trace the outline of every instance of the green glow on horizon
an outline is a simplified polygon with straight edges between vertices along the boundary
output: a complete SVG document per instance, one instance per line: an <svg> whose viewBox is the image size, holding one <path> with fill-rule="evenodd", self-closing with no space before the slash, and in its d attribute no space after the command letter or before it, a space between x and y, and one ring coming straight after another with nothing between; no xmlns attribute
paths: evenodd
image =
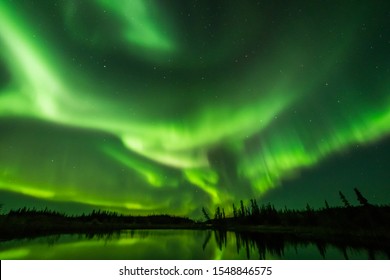
<svg viewBox="0 0 390 280"><path fill-rule="evenodd" d="M25 195L29 195L34 197L46 199L51 199L55 197L55 195L54 191L45 190L37 188L35 188L32 186L13 183L12 185L7 184L7 182L1 182L0 180L0 189L12 191L16 190L20 193Z"/></svg>
<svg viewBox="0 0 390 280"><path fill-rule="evenodd" d="M390 135L390 78L377 85L356 90L358 79L348 76L354 66L347 63L352 48L360 36L355 26L362 16L356 16L339 42L331 44L327 40L312 49L308 38L307 48L327 58L305 72L300 72L313 58L301 48L304 44L293 39L298 34L286 32L279 35L289 43L288 48L277 40L275 48L245 64L251 52L246 49L229 59L226 79L216 77L214 66L209 69L207 63L197 72L184 72L192 65L200 65L191 51L178 48L185 45L182 34L174 34L175 19L152 2L96 0L93 4L95 8L110 12L110 17L123 25L116 34L118 41L105 43L115 46L124 36L130 47L123 56L123 65L96 65L92 63L80 69L70 62L78 53L65 53L30 21L21 17L12 3L0 2L0 45L3 51L0 56L12 79L0 87L0 119L5 121L33 119L43 124L52 124L90 133L98 132L114 138L118 142L91 144L91 161L94 167L82 166L74 172L70 160L46 166L47 159L68 153L60 150L57 154L43 153L41 160L26 158L22 149L10 152L5 149L13 143L7 137L0 138L0 189L54 201L69 201L117 209L156 211L173 207L176 212L184 213L196 210L199 199L212 206L230 204L241 190L227 190L222 178L228 176L236 177L249 183L251 189L242 191L244 195L262 197L285 180L299 175L302 170L320 165L323 160L358 145L367 145ZM221 174L212 157L212 152L221 148L228 150L235 160L235 174ZM151 62L179 59L184 52L193 63L183 68L183 76L166 81L171 70L181 67L183 62L162 63ZM336 85L327 82L343 71L348 72L347 78L338 80ZM98 57L92 49L80 50L80 56ZM77 42L65 42L76 49L80 48ZM71 24L68 32L75 36L76 29ZM72 160L76 161L83 154L72 154ZM120 74L127 71L131 74L123 78ZM102 52L105 60L111 53ZM210 53L217 53L224 50L214 49ZM138 70L147 72L137 77ZM315 103L307 102L316 95ZM91 174L103 177L90 179ZM123 172L115 173L117 168L123 168ZM329 46L333 47L329 55ZM106 163L99 166L99 161ZM257 46L259 52L264 50Z"/></svg>
<svg viewBox="0 0 390 280"><path fill-rule="evenodd" d="M6 260L6 259L10 260L15 259L23 259L27 257L29 255L30 251L29 249L22 248L19 248L15 249L11 249L4 251L0 252L0 257L2 260Z"/></svg>

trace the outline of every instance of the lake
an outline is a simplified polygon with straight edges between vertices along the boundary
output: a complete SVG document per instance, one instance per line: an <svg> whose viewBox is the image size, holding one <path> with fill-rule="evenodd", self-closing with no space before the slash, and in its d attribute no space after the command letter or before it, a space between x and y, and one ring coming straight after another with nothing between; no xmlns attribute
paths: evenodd
<svg viewBox="0 0 390 280"><path fill-rule="evenodd" d="M195 259L271 259L282 259L286 260L305 259L390 259L390 252L375 248L366 248L358 246L348 246L339 243L335 244L316 241L305 240L284 234L246 233L206 230L124 230L109 234L62 234L29 239L12 240L0 242L0 259L54 259L63 260L70 259L74 260L83 259L102 259L107 260L114 259L135 259L139 260L156 259L182 259L186 260Z"/></svg>

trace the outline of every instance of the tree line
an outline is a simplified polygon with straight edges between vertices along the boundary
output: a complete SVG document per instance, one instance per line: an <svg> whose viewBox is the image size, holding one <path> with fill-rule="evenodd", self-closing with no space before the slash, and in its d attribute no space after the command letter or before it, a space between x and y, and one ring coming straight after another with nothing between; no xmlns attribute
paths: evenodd
<svg viewBox="0 0 390 280"><path fill-rule="evenodd" d="M359 205L353 207L343 193L339 190L339 196L343 206L331 207L325 199L323 208L315 209L308 204L305 209L301 210L288 209L286 208L278 210L271 203L259 205L255 199L250 199L246 204L242 199L237 205L233 203L231 209L231 213L227 215L225 209L221 207L216 207L213 218L203 206L202 211L206 223L221 227L226 226L253 225L285 226L292 227L302 226L355 229L390 228L390 206L380 206L371 204L358 188L354 188L354 192Z"/></svg>
<svg viewBox="0 0 390 280"><path fill-rule="evenodd" d="M164 214L158 215L148 215L142 216L126 215L115 212L103 210L93 210L91 213L78 215L69 215L48 209L38 210L34 208L23 207L15 210L11 210L6 214L0 215L0 238L5 240L15 238L30 237L53 234L72 233L91 233L95 234L101 232L106 233L127 229L182 228L189 228L196 223L189 218Z"/></svg>

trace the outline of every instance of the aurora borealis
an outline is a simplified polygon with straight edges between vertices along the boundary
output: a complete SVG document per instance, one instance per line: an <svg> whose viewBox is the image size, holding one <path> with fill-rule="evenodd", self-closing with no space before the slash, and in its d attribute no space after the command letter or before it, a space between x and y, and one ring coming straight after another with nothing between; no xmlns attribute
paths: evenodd
<svg viewBox="0 0 390 280"><path fill-rule="evenodd" d="M260 201L271 201L279 206L302 207L309 203L319 207L326 198L333 205L338 204L338 189L348 194L356 186L374 203L389 203L390 112L390 4L385 1L258 1L146 1L141 0L39 1L7 1L0 1L0 201L5 208L48 205L69 211L98 208L134 213L166 213L195 215L203 205L211 209L218 205L230 207L231 203L255 197Z"/></svg>

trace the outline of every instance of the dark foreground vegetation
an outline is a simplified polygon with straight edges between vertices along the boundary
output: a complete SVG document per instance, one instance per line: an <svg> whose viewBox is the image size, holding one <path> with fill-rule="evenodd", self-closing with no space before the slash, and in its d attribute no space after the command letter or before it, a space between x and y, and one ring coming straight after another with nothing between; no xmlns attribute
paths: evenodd
<svg viewBox="0 0 390 280"><path fill-rule="evenodd" d="M323 208L315 209L308 204L304 210L296 210L290 209L276 210L274 206L270 204L259 206L254 198L247 203L240 201L239 206L232 204L232 213L225 215L225 209L217 207L212 219L206 209L202 208L203 214L207 222L220 231L230 230L247 234L252 232L271 233L279 233L290 234L304 238L335 242L363 243L367 245L380 244L378 245L390 247L390 205L379 206L370 204L367 199L363 196L359 190L355 188L354 191L356 195L359 205L355 206L351 205L342 192L338 192L343 206L337 207L330 207L325 199Z"/></svg>
<svg viewBox="0 0 390 280"><path fill-rule="evenodd" d="M315 210L308 204L304 210L296 210L288 209L276 210L274 206L270 204L259 206L254 198L246 203L240 201L238 207L233 203L231 213L226 214L224 208L217 207L212 218L206 209L202 208L205 219L202 223L185 217L162 215L134 216L99 210L77 216L70 216L47 209L43 210L29 209L24 208L10 211L6 214L0 215L0 240L66 233L84 233L88 234L113 232L125 229L212 229L219 232L233 231L239 233L251 234L255 233L270 234L288 234L303 238L337 242L344 241L369 244L378 244L390 246L390 206L371 205L358 189L354 189L359 205L354 207L348 202L343 193L339 193L343 207L330 207L325 200L324 207Z"/></svg>
<svg viewBox="0 0 390 280"><path fill-rule="evenodd" d="M194 227L195 223L190 218L165 215L158 215L138 216L124 215L114 212L95 210L88 214L84 214L77 216L71 216L47 209L41 210L23 208L16 210L11 210L8 214L0 215L0 240L28 237L32 237L45 235L67 233L99 233L110 232L125 229L158 229L167 228L178 229Z"/></svg>

